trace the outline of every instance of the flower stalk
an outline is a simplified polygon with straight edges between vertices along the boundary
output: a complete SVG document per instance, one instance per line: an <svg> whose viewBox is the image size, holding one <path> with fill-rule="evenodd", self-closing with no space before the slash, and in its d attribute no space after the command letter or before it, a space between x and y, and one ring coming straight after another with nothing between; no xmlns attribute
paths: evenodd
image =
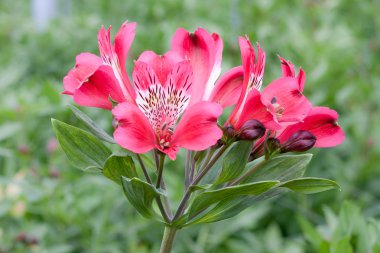
<svg viewBox="0 0 380 253"><path fill-rule="evenodd" d="M160 253L170 253L172 249L175 237L178 230L178 229L174 227L166 226L164 232L163 238L162 240L160 249Z"/></svg>

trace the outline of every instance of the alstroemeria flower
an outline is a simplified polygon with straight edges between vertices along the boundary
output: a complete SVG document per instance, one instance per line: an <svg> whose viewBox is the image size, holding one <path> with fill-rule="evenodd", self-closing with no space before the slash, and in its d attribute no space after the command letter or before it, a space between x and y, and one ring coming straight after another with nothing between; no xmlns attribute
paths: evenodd
<svg viewBox="0 0 380 253"><path fill-rule="evenodd" d="M308 114L312 106L308 99L302 94L305 81L305 73L301 68L297 77L295 76L293 64L284 60L284 59L280 57L282 65L283 77L277 79L271 82L262 92L262 100L272 114L275 115L279 123L284 126L302 121Z"/></svg>
<svg viewBox="0 0 380 253"><path fill-rule="evenodd" d="M338 113L330 108L324 107L313 107L303 121L295 124L289 125L280 130L272 132L271 137L277 139L280 145L284 145L298 132L306 131L312 134L316 140L313 146L319 148L325 148L332 147L336 146L340 144L344 141L345 135L343 131L338 124ZM264 152L264 148L265 136L257 141L253 149L253 153L258 156L262 155Z"/></svg>
<svg viewBox="0 0 380 253"><path fill-rule="evenodd" d="M305 73L301 68L298 75L296 78L293 64L284 60L284 59L280 57L282 65L283 77L277 79L271 82L262 92L262 100L269 110L277 119L280 124L284 126L302 121L308 114L312 107L311 103L308 100L302 93L304 88L305 78Z"/></svg>
<svg viewBox="0 0 380 253"><path fill-rule="evenodd" d="M289 126L284 129L277 137L281 143L285 142L295 133L299 131L304 130L309 132L313 134L316 138L315 147L324 148L336 146L342 143L345 137L344 133L338 124L338 113L330 108L324 107L313 107L307 116L303 121Z"/></svg>
<svg viewBox="0 0 380 253"><path fill-rule="evenodd" d="M216 123L222 112L222 108L219 104L206 101L190 104L194 82L194 76L192 66L188 61L181 61L174 52L169 52L163 56L159 56L149 50L143 53L135 63L133 74L133 80L136 91L136 104L126 102L118 105L111 111L118 122L118 126L114 134L115 141L123 147L136 153L144 153L155 148L168 155L171 159L175 159L177 151L181 147L191 150L203 150L215 144L222 134Z"/></svg>
<svg viewBox="0 0 380 253"><path fill-rule="evenodd" d="M135 36L135 31L136 23L129 23L125 22L117 33L115 39L114 44L111 43L110 34L111 27L107 30L103 27L99 30L98 37L99 50L101 57L95 55L90 53L83 53L78 55L76 59L76 65L74 69L70 70L63 80L65 89L63 93L72 96L74 100L78 105L102 108L110 110L112 107L111 99L119 103L126 101L130 102L134 102L136 96L125 69L125 64L128 52Z"/></svg>
<svg viewBox="0 0 380 253"><path fill-rule="evenodd" d="M262 85L265 63L265 52L261 49L259 44L257 44L257 49L258 51L257 58L253 47L248 38L239 37L239 42L242 59L242 66L244 74L240 97L235 107L225 125L232 125L237 131L246 121L254 119L260 121L267 129L279 129L280 127L275 117L267 110L267 106L262 102L261 95L259 91Z"/></svg>

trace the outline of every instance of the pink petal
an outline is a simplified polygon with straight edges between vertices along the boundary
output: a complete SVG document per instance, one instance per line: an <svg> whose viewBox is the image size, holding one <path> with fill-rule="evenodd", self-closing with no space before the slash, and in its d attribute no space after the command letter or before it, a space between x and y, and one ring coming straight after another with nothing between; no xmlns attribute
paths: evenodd
<svg viewBox="0 0 380 253"><path fill-rule="evenodd" d="M153 69L158 78L158 79L161 84L165 84L167 78L174 65L182 60L180 56L174 52L170 51L163 55L157 55L155 52L151 51L144 51L139 57L137 61L141 61L149 64Z"/></svg>
<svg viewBox="0 0 380 253"><path fill-rule="evenodd" d="M163 150L159 148L158 149L164 153L168 155L168 156L171 160L175 160L176 159L176 155L179 150L179 148L177 147L170 147L168 148L167 148Z"/></svg>
<svg viewBox="0 0 380 253"><path fill-rule="evenodd" d="M244 83L245 85L244 90L248 91L253 88L260 90L262 83L264 73L265 63L266 58L265 53L261 48L259 43L257 43L257 61L256 58L255 51L252 45L247 36L244 38L239 36L239 44L241 53L242 61L242 65L244 69Z"/></svg>
<svg viewBox="0 0 380 253"><path fill-rule="evenodd" d="M111 65L111 62L115 59L112 59L114 50L113 46L111 43L110 35L111 27L111 25L107 30L103 27L105 26L102 26L99 31L98 34L98 44L101 57L102 58L104 63Z"/></svg>
<svg viewBox="0 0 380 253"><path fill-rule="evenodd" d="M305 83L306 81L306 77L305 73L301 67L297 76L297 80L299 85L299 89L302 93L303 92Z"/></svg>
<svg viewBox="0 0 380 253"><path fill-rule="evenodd" d="M222 132L217 125L217 121L218 117L222 114L222 108L219 104L215 103L202 101L188 107L180 121L172 137L171 145L186 148L190 150L203 150L215 144L222 136Z"/></svg>
<svg viewBox="0 0 380 253"><path fill-rule="evenodd" d="M277 121L275 117L269 112L268 113L267 107L263 104L261 100L261 96L260 92L255 89L253 89L248 95L247 99L236 122L226 121L231 123L236 130L239 130L246 121L254 119L260 121L267 129L274 130L280 129L281 125ZM234 118L233 112L229 118Z"/></svg>
<svg viewBox="0 0 380 253"><path fill-rule="evenodd" d="M118 126L114 133L114 138L117 143L124 148L133 152L138 153L144 153L154 148L156 143L156 138L153 130L148 120L145 116L140 110L137 106L129 103L121 103L115 107L112 111L113 115L118 122Z"/></svg>
<svg viewBox="0 0 380 253"><path fill-rule="evenodd" d="M251 68L250 63L253 62L254 64L255 60L255 55L253 47L251 43L247 37L243 37L239 36L238 40L241 54L242 64L242 65L244 69L244 74L247 79L246 80L247 84L248 82L248 80Z"/></svg>
<svg viewBox="0 0 380 253"><path fill-rule="evenodd" d="M263 78L265 63L265 53L261 49L259 44L257 44L258 53L258 57L257 62L254 49L247 36L245 37L247 38L239 37L239 43L241 52L243 71L244 69L244 76L243 85L240 96L236 105L228 121L228 123L235 126L242 114L243 109L246 104L247 99L251 91L254 89L258 91L261 87Z"/></svg>
<svg viewBox="0 0 380 253"><path fill-rule="evenodd" d="M244 75L243 67L241 66L233 68L221 76L221 77L217 82L212 92L210 97L210 101L219 103L224 108L236 104L240 96L242 90Z"/></svg>
<svg viewBox="0 0 380 253"><path fill-rule="evenodd" d="M136 61L135 64L132 75L135 86L137 92L140 90L148 90L151 85L156 84L160 84L162 85L159 80L152 67L148 64L144 62L140 61Z"/></svg>
<svg viewBox="0 0 380 253"><path fill-rule="evenodd" d="M295 77L295 71L294 66L290 61L286 61L285 59L280 56L278 56L281 62L282 76L285 77Z"/></svg>
<svg viewBox="0 0 380 253"><path fill-rule="evenodd" d="M171 83L175 89L179 90L183 89L183 92L189 94L191 91L193 80L193 73L192 68L189 62L187 61L183 61L178 63L172 68L171 72L168 77L165 86L166 88Z"/></svg>
<svg viewBox="0 0 380 253"><path fill-rule="evenodd" d="M125 101L123 94L119 86L119 84L114 75L111 67L106 65L102 65L95 71L93 75L76 90L74 94L74 100L78 105L102 108L110 110L112 108L112 104L109 99L111 98L115 101L120 103Z"/></svg>
<svg viewBox="0 0 380 253"><path fill-rule="evenodd" d="M119 71L126 91L124 92L128 94L126 97L131 100L134 100L135 94L129 78L126 72L126 62L127 56L135 36L136 28L136 22L130 23L126 21L122 25L115 37L114 48L116 54L118 58L119 66Z"/></svg>
<svg viewBox="0 0 380 253"><path fill-rule="evenodd" d="M213 32L212 36L214 40L215 50L215 58L213 67L209 78L207 82L205 92L202 99L206 101L210 101L210 96L215 86L215 82L216 82L221 72L222 55L223 49L223 42L219 35Z"/></svg>
<svg viewBox="0 0 380 253"><path fill-rule="evenodd" d="M64 94L73 95L75 91L88 77L92 75L95 71L102 63L101 59L97 56L93 54L89 53L82 53L76 56L76 64L75 68L71 69L68 73L63 79L64 87Z"/></svg>
<svg viewBox="0 0 380 253"><path fill-rule="evenodd" d="M122 69L125 69L125 64L127 56L135 36L136 30L136 22L130 23L129 24L126 20L122 25L115 37L114 48L119 60L120 65Z"/></svg>
<svg viewBox="0 0 380 253"><path fill-rule="evenodd" d="M284 77L295 77L295 70L294 66L290 61L286 61L285 59L280 56L279 55L280 62L281 60L281 65L283 76ZM305 72L300 68L299 72L296 78L297 78L298 83L300 92L303 92L304 86L306 79Z"/></svg>
<svg viewBox="0 0 380 253"><path fill-rule="evenodd" d="M118 81L120 89L121 89L125 98L129 102L134 103L136 94L131 84L128 76L125 69L125 58L132 42L134 37L134 32L135 26L133 23L129 25L124 23L119 31L117 35L118 39L117 44L117 53L115 47L111 42L110 34L111 28L110 26L107 30L103 27L99 30L98 35L98 42L100 54L104 64L112 67L114 75ZM122 61L118 58L123 58Z"/></svg>
<svg viewBox="0 0 380 253"><path fill-rule="evenodd" d="M303 120L308 114L312 106L305 96L301 93L297 79L288 77L284 77L275 80L268 85L262 92L262 101L268 108L273 115L276 115L279 122L287 123L288 122L298 122Z"/></svg>
<svg viewBox="0 0 380 253"><path fill-rule="evenodd" d="M317 139L315 147L325 148L323 147L332 147L341 144L344 140L345 136L343 131L337 123L338 117L337 112L333 110L326 107L313 107L308 116L304 120L304 121L287 127L278 137L282 143L283 142L286 141L291 135L300 130L305 130L311 132Z"/></svg>
<svg viewBox="0 0 380 253"><path fill-rule="evenodd" d="M222 51L222 40L215 34L211 35L206 30L199 28L192 34L181 28L176 31L172 41L172 50L178 53L184 60L189 60L192 66L194 75L194 81L193 90L190 103L193 104L199 101L206 100L211 93L214 84L213 81L215 81L220 72L221 57Z"/></svg>

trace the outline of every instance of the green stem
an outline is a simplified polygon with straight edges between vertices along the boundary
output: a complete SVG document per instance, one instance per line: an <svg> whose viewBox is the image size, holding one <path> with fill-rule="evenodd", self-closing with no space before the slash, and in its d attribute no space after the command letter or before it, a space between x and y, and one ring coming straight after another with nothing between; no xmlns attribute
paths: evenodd
<svg viewBox="0 0 380 253"><path fill-rule="evenodd" d="M191 181L190 177L191 171L190 173L191 159L192 153L189 149L189 151L187 151L186 159L185 174L185 190L188 187Z"/></svg>
<svg viewBox="0 0 380 253"><path fill-rule="evenodd" d="M160 156L158 170L158 175L156 184L156 188L161 188L162 177L164 164L165 156L166 155L162 154Z"/></svg>
<svg viewBox="0 0 380 253"><path fill-rule="evenodd" d="M136 154L137 157L140 164L142 170L146 179L149 184L152 184L152 181L148 173L146 168L140 155L138 154Z"/></svg>
<svg viewBox="0 0 380 253"><path fill-rule="evenodd" d="M167 214L170 220L171 219L172 219L173 214L171 209L171 205L169 199L168 195L167 197L166 195L164 198L164 206ZM162 180L161 185L162 189L166 192L166 186L164 180Z"/></svg>
<svg viewBox="0 0 380 253"><path fill-rule="evenodd" d="M170 227L166 226L165 228L163 237L160 250L160 253L170 253L173 245L176 233L178 230L178 229L174 227Z"/></svg>
<svg viewBox="0 0 380 253"><path fill-rule="evenodd" d="M162 181L162 176L164 164L165 155L163 154L159 155L161 156L160 158L162 159L158 159L158 156L156 152L154 152L154 156L155 158L157 171L158 175L157 178L156 187L158 190L161 186L163 179ZM171 218L170 211L171 210L166 210L161 200L161 196L157 196L156 199L157 204L161 214L164 219L166 223L170 223ZM168 201L165 196L165 202Z"/></svg>

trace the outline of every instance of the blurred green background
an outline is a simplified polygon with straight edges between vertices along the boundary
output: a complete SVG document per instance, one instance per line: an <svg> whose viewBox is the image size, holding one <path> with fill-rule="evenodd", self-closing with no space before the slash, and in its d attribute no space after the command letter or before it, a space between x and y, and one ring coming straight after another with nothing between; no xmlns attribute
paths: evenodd
<svg viewBox="0 0 380 253"><path fill-rule="evenodd" d="M183 0L159 0L124 1L92 0L54 1L39 1L43 6L32 5L33 1L0 0L0 253L22 252L77 253L158 252L163 229L159 224L143 219L130 206L117 185L98 175L83 172L73 168L57 145L50 122L51 117L76 125L81 126L66 105L72 104L71 98L60 95L63 77L75 63L75 55L88 50L97 54L97 32L101 25L113 25L113 35L124 20L136 21L138 25L136 38L133 44L127 66L130 72L133 60L143 51L149 49L162 53L169 49L171 38L177 28L182 27L191 30L202 27L220 34L224 41L223 71L240 64L240 55L237 40L238 35L248 34L252 41L259 41L267 54L264 85L281 75L277 53L306 70L307 78L305 93L314 105L330 106L340 113L339 123L346 133L346 141L337 148L312 151L315 155L306 175L335 179L342 186L342 192L332 191L308 196L289 194L253 207L234 218L219 223L193 227L180 232L173 251L178 253L193 252L313 253L380 252L380 116L380 1L318 0L296 1L253 1L231 0L209 1ZM95 109L84 109L104 128L112 132L110 113ZM171 164L166 176L172 191L182 184L183 170ZM172 199L178 202L183 189L176 191ZM55 15L45 23L40 18L50 13Z"/></svg>

